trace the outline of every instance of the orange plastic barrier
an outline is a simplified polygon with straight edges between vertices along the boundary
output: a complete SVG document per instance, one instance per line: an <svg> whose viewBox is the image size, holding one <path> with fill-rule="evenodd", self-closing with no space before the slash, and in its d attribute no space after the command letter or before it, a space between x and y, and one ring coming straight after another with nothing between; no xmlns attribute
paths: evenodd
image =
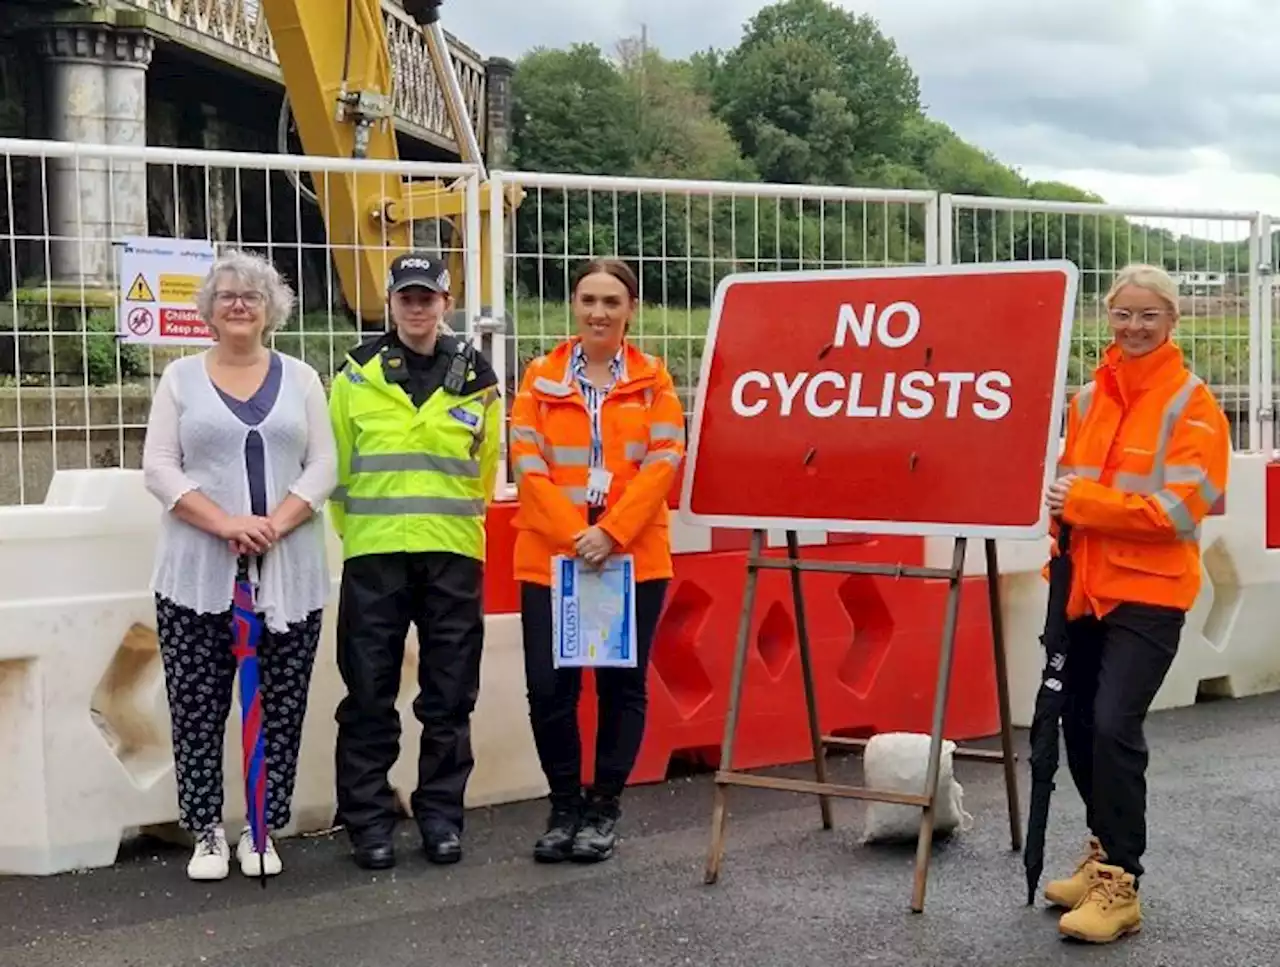
<svg viewBox="0 0 1280 967"><path fill-rule="evenodd" d="M490 508L486 518L487 548L487 559L485 567L484 610L486 614L508 614L520 612L519 589L514 581L513 570L515 531L512 525L518 506L515 501L495 502Z"/></svg>
<svg viewBox="0 0 1280 967"><path fill-rule="evenodd" d="M945 582L806 573L804 583L823 734L862 736L893 730L929 732L947 587ZM662 781L673 759L717 765L727 706L733 647L745 581L745 553L681 554L653 649L648 727L631 782ZM756 645L748 662L734 767L742 770L811 759L788 576L784 573L763 572L752 631ZM945 729L947 737L960 741L998 733L999 723L985 577L965 580L958 630L953 685ZM923 550L920 540L875 538L858 543L806 548L801 553L815 560L918 562ZM595 693L587 674L579 717L584 739L584 779L590 780L596 718Z"/></svg>

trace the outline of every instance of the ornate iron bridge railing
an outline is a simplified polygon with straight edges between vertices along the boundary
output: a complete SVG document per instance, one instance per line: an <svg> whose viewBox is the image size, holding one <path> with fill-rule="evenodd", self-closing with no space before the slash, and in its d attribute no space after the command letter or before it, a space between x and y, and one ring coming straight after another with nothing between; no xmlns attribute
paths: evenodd
<svg viewBox="0 0 1280 967"><path fill-rule="evenodd" d="M394 107L399 126L407 132L456 151L457 144L444 102L444 95L434 77L426 41L420 28L395 0L383 0L383 13L395 80ZM261 13L259 0L116 0L117 5L144 10L172 22L184 35L191 31L201 39L228 46L242 59L246 57L258 63L243 63L246 68L279 77L278 63L265 16ZM450 51L471 120L483 144L486 102L486 73L482 59L451 36Z"/></svg>

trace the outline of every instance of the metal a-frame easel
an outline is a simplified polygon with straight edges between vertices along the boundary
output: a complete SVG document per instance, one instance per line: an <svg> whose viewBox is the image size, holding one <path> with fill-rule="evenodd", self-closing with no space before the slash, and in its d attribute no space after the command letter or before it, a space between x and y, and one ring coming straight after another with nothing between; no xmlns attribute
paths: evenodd
<svg viewBox="0 0 1280 967"><path fill-rule="evenodd" d="M921 807L922 811L917 847L911 910L923 913L928 870L932 847L944 725L948 704L964 566L968 537L956 536L950 568L806 560L801 559L797 532L786 531L787 557L764 557L765 531L758 529L751 531L743 605L737 632L729 701L719 767L715 779L711 842L705 873L706 884L717 882L724 854L728 786L742 786L818 795L823 829L833 829L830 796ZM829 748L859 749L866 740L822 736L820 728L801 576L804 571L926 579L944 579L949 582L932 720L930 752L924 793L912 794L829 783L824 755ZM816 782L733 771L732 762L760 570L789 571L810 736L812 740ZM1003 764L1009 812L1012 850L1021 851L1022 841L999 586L996 542L985 538L986 571L999 707L1001 751L958 748L954 757Z"/></svg>

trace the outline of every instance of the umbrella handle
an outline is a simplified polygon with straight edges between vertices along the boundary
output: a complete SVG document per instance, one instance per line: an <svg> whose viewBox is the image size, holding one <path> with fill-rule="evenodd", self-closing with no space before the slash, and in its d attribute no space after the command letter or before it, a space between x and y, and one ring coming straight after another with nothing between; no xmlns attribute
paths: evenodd
<svg viewBox="0 0 1280 967"><path fill-rule="evenodd" d="M239 575L243 574L251 586L256 590L261 581L261 568L264 555L254 555L242 554L237 559L237 580L239 580Z"/></svg>

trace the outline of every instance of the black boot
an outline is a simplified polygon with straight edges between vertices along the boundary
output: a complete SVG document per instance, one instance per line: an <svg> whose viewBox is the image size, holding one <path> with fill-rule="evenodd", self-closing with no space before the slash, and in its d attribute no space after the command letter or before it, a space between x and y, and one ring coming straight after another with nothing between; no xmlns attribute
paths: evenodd
<svg viewBox="0 0 1280 967"><path fill-rule="evenodd" d="M605 796L594 793L588 796L582 823L573 841L571 857L574 861L586 863L607 860L613 853L617 838L616 825L620 816L619 800L617 796Z"/></svg>
<svg viewBox="0 0 1280 967"><path fill-rule="evenodd" d="M550 815L545 832L537 841L534 847L535 861L543 863L557 863L569 858L582 818L582 803L580 797L561 798L553 797Z"/></svg>

